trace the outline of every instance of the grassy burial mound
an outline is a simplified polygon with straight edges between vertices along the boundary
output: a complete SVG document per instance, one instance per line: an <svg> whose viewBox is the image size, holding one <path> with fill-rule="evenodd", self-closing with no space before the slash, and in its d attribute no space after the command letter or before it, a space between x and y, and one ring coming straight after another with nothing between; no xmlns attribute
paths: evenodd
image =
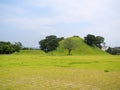
<svg viewBox="0 0 120 90"><path fill-rule="evenodd" d="M64 41L67 39L72 39L72 41L74 41L76 45L75 46L75 47L71 52L72 55L106 55L108 54L97 47L95 46L90 46L86 44L82 38L78 37L70 37L68 38L67 38L61 41L60 41L59 45L60 43L59 47L54 51L49 53L51 54L54 55L67 55L68 54L68 50L64 48Z"/></svg>

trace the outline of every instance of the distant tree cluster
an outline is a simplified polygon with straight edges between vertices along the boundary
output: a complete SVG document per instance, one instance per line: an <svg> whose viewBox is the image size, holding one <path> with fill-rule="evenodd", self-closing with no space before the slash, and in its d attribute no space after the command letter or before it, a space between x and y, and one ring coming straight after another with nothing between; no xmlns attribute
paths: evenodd
<svg viewBox="0 0 120 90"><path fill-rule="evenodd" d="M20 42L16 42L13 44L9 42L6 42L0 41L0 54L10 54L15 52L19 52L22 47L22 44Z"/></svg>
<svg viewBox="0 0 120 90"><path fill-rule="evenodd" d="M91 34L88 34L84 39L84 40L88 45L93 46L95 45L96 46L100 48L102 48L102 45L100 45L104 43L104 38L100 36L96 36Z"/></svg>
<svg viewBox="0 0 120 90"><path fill-rule="evenodd" d="M64 39L64 40L63 43L63 48L68 50L68 55L71 55L71 51L77 47L77 43L71 38L69 38L65 39L63 38L65 37L57 38L57 36L53 35L49 35L51 36L46 36L46 38L40 41L39 40L40 49L44 51L45 52L49 52L55 50L57 50L55 49L59 46L59 42ZM96 46L100 48L102 48L102 45L100 44L104 43L104 38L100 36L96 36L89 34L84 38L84 40L88 45L92 46ZM72 36L75 37L80 37L78 36Z"/></svg>
<svg viewBox="0 0 120 90"><path fill-rule="evenodd" d="M65 38L62 38L64 37L58 38L58 37L54 35L49 35L51 36L46 36L46 38L40 41L39 40L40 48L40 49L44 51L45 52L49 52L55 50L59 45L59 41L60 41Z"/></svg>
<svg viewBox="0 0 120 90"><path fill-rule="evenodd" d="M27 47L23 47L22 50L33 50L33 48Z"/></svg>
<svg viewBox="0 0 120 90"><path fill-rule="evenodd" d="M105 51L113 55L120 55L120 47L116 47L112 48L110 47Z"/></svg>
<svg viewBox="0 0 120 90"><path fill-rule="evenodd" d="M39 50L39 48L27 47L23 47L22 50Z"/></svg>
<svg viewBox="0 0 120 90"><path fill-rule="evenodd" d="M77 43L78 42L75 42L72 38L68 38L64 39L64 37L62 37L58 38L58 37L54 35L49 35L51 36L46 36L45 39L39 41L40 49L47 53L48 52L55 50L57 50L55 49L59 46L59 42L62 40L63 40L62 43L63 47L61 47L68 50L68 55L71 55L71 51L75 49L77 46L78 48ZM9 42L0 41L0 54L10 54L15 52L19 52L21 49L24 50L39 50L36 48L23 47L21 43L19 42L15 42L14 44ZM90 46L94 46L92 47L96 46L101 49L102 48L103 50L102 46L103 48L105 44L104 39L104 37L100 36L96 36L91 34L89 34L85 37L84 38L84 42ZM105 50L107 52L114 55L118 54L116 55L120 54L120 47L117 47L113 48L109 47L109 48ZM72 36L74 37L78 37L79 39L79 36Z"/></svg>

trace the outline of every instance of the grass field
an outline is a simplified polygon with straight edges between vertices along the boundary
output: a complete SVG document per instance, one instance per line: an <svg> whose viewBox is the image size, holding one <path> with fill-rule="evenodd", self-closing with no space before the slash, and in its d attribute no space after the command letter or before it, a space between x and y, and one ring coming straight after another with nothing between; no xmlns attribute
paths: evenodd
<svg viewBox="0 0 120 90"><path fill-rule="evenodd" d="M50 56L35 54L14 54L12 55L0 55L0 90L120 90L120 56L100 55L99 56L95 55L89 56L90 55L76 56Z"/></svg>

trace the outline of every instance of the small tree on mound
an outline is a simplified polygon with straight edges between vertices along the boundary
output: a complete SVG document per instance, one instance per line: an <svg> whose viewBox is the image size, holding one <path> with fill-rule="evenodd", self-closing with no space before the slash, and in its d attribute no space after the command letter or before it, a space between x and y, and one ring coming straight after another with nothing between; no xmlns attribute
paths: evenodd
<svg viewBox="0 0 120 90"><path fill-rule="evenodd" d="M73 40L71 39L73 38L68 38L64 40L63 43L63 48L68 50L68 55L71 55L71 51L77 47L77 45L75 41Z"/></svg>

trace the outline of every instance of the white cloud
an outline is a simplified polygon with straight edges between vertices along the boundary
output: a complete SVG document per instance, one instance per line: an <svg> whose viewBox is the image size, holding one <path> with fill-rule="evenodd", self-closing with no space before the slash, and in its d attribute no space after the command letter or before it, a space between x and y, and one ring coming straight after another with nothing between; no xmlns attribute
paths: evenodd
<svg viewBox="0 0 120 90"><path fill-rule="evenodd" d="M53 24L54 23L72 23L85 21L88 22L95 22L95 23L100 21L101 20L105 21L103 20L107 18L110 19L112 17L116 16L118 13L119 7L117 7L116 3L120 1L116 0L44 0L38 1L40 0L35 0L33 4L33 5L38 7L41 8L41 6L49 8L49 10L52 11L50 12L55 14L49 19L52 19ZM114 3L115 1L115 5Z"/></svg>
<svg viewBox="0 0 120 90"><path fill-rule="evenodd" d="M98 18L98 16L100 16L103 12L103 15L105 11L108 10L109 7L108 6L109 3L104 2L109 0L52 0L53 2L51 6L54 12L55 11L58 15L58 19L59 17L63 17L63 21L63 22L70 19L72 23L73 20L73 22L78 21L76 22L85 20L87 21L92 20ZM62 18L60 19L61 20Z"/></svg>
<svg viewBox="0 0 120 90"><path fill-rule="evenodd" d="M53 24L52 23L50 19L48 18L7 18L3 20L3 24L4 23L15 26L19 28L22 28L28 30L28 29L31 30L36 30L37 28L37 30L42 28L45 27L43 28L49 28L49 25ZM45 26L46 24L46 27Z"/></svg>
<svg viewBox="0 0 120 90"><path fill-rule="evenodd" d="M41 24L39 25L49 24L64 23L77 23L82 22L95 23L95 24L101 22L99 21L104 22L105 19L108 18L107 20L111 18L112 16L110 15L116 16L116 14L118 14L117 10L115 10L120 8L115 8L115 9L111 11L111 8L114 8L113 0L35 0L33 1L35 2L31 1L30 2L26 4L28 5L29 4L30 6L40 8L40 9L46 7L52 12L50 13L54 13L53 16L49 17L35 17L35 19L31 19L31 16L30 18L26 17L19 17L15 16L11 21L16 23L17 22L25 24L26 22L26 26L28 23L28 26L35 26L34 23L36 23L36 25ZM16 12L17 13L23 13L28 12L26 9L20 8L10 7L8 6L9 9ZM32 12L29 12L30 13L28 14L32 14ZM43 20L40 19L44 18L43 19ZM34 25L31 25L32 24Z"/></svg>

